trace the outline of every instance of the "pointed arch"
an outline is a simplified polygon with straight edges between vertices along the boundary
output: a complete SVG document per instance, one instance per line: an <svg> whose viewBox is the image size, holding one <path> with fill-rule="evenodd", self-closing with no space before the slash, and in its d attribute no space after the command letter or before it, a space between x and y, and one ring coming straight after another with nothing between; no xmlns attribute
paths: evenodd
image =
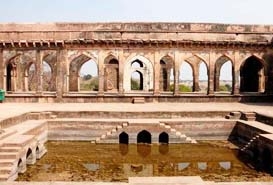
<svg viewBox="0 0 273 185"><path fill-rule="evenodd" d="M174 59L167 55L160 59L160 73L159 86L160 91L170 91L171 89L171 84L173 84L174 76L173 69L174 71Z"/></svg>
<svg viewBox="0 0 273 185"><path fill-rule="evenodd" d="M240 71L240 91L243 92L264 92L265 88L265 72L264 61L261 59L256 57L256 56L253 55L249 57L241 64Z"/></svg>
<svg viewBox="0 0 273 185"><path fill-rule="evenodd" d="M214 90L215 92L220 91L227 91L231 92L232 91L234 82L233 81L234 77L233 72L233 62L230 57L226 56L227 55L222 55L217 59L215 63L214 82Z"/></svg>
<svg viewBox="0 0 273 185"><path fill-rule="evenodd" d="M106 57L104 61L104 90L107 91L118 91L119 89L119 63L118 59L114 56L112 55L110 55Z"/></svg>
<svg viewBox="0 0 273 185"><path fill-rule="evenodd" d="M137 143L144 143L151 144L152 140L152 136L151 136L150 132L146 131L147 130L142 130L142 131L138 133L137 138Z"/></svg>
<svg viewBox="0 0 273 185"><path fill-rule="evenodd" d="M69 91L79 91L80 89L85 89L85 84L87 87L87 89L93 90L97 90L98 86L98 69L97 62L88 56L84 54L81 54L75 58L70 62L69 71ZM90 67L85 71L80 74L82 69L83 65L88 62L94 64L94 65L96 69L90 69ZM84 77L85 75L91 82L89 82L93 84L89 85L88 82L84 83L82 83L82 88L81 87L81 82L85 80ZM92 78L89 73L93 73L97 76L90 80L89 78L90 77ZM85 66L89 66L87 65L85 65L84 68L85 70Z"/></svg>
<svg viewBox="0 0 273 185"><path fill-rule="evenodd" d="M163 132L159 134L159 143L164 144L168 144L169 142L169 135L165 132Z"/></svg>
<svg viewBox="0 0 273 185"><path fill-rule="evenodd" d="M192 92L193 90L193 67L190 63L186 61L182 61L182 62L179 69L179 92Z"/></svg>
<svg viewBox="0 0 273 185"><path fill-rule="evenodd" d="M143 91L149 91L153 89L154 87L154 71L152 63L146 58L140 55L138 55L128 59L125 65L124 70L123 89L124 87L125 92L131 91L131 84L130 86L131 80L131 76L133 72L137 71L141 73L143 77ZM138 63L141 65L137 66L133 66L134 63Z"/></svg>
<svg viewBox="0 0 273 185"><path fill-rule="evenodd" d="M119 134L119 143L122 144L129 144L129 135L125 132L123 132Z"/></svg>

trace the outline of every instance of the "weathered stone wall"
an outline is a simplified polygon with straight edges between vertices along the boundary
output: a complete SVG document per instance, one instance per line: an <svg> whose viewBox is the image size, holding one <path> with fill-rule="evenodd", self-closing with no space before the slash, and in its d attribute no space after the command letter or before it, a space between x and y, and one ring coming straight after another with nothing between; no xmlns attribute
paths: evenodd
<svg viewBox="0 0 273 185"><path fill-rule="evenodd" d="M217 96L219 89L219 78L221 67L225 62L230 61L232 65L232 89L229 96L243 95L248 92L272 94L273 75L272 70L273 57L272 48L272 35L273 25L236 25L214 24L168 23L64 23L53 23L51 24L0 24L0 83L0 88L7 91L7 101L20 101L53 102L70 101L66 97L73 96L79 98L72 98L73 102L87 101L80 98L88 99L89 95L99 96L100 101L127 101L126 96L143 95L149 97L154 101L163 96L168 99L174 96L181 97L186 96L179 91L181 65L186 62L192 67L193 75L193 92L200 93L199 66L203 61L206 66L208 78L206 95ZM91 59L97 64L98 78L98 90L85 93L79 91L79 72L83 64ZM143 91L131 91L131 75L135 70L143 76ZM51 72L43 71L44 62L48 64ZM132 63L137 61L141 64L139 68L132 67ZM170 79L171 70L174 76L172 83ZM30 69L34 64L35 72L31 73ZM173 91L169 88L173 84Z"/></svg>

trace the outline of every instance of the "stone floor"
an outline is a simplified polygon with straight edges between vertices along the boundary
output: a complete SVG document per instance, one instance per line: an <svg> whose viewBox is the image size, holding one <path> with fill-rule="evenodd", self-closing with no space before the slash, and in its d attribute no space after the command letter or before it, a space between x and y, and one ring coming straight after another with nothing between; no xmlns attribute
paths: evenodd
<svg viewBox="0 0 273 185"><path fill-rule="evenodd" d="M33 111L35 112L38 111L113 111L122 112L126 111L137 112L144 112L163 111L176 112L183 111L220 111L245 111L256 112L264 115L273 116L273 103L255 103L250 104L240 103L151 103L141 104L119 103L2 103L0 106L0 120L10 117Z"/></svg>

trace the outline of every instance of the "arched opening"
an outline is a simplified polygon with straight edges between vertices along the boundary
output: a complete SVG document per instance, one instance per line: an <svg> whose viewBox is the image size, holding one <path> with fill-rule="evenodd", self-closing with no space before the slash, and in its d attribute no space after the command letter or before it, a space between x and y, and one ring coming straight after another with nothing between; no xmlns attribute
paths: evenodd
<svg viewBox="0 0 273 185"><path fill-rule="evenodd" d="M136 56L132 58L125 64L124 68L123 87L123 88L125 92L129 92L133 90L139 90L148 92L153 90L154 82L154 75L152 63L146 58L142 56ZM135 83L136 87L137 88L132 87Z"/></svg>
<svg viewBox="0 0 273 185"><path fill-rule="evenodd" d="M39 158L39 156L40 150L38 146L36 148L36 157Z"/></svg>
<svg viewBox="0 0 273 185"><path fill-rule="evenodd" d="M262 156L262 162L264 170L268 172L272 172L273 168L272 169L273 165L272 162L273 162L272 158L272 154L269 148L265 148L263 151Z"/></svg>
<svg viewBox="0 0 273 185"><path fill-rule="evenodd" d="M264 92L265 83L264 74L264 66L262 62L256 57L255 56L251 56L243 63L240 69L240 91L243 92Z"/></svg>
<svg viewBox="0 0 273 185"><path fill-rule="evenodd" d="M6 89L7 91L11 91L13 90L12 87L12 76L14 71L13 70L13 65L10 63L8 63L6 70Z"/></svg>
<svg viewBox="0 0 273 185"><path fill-rule="evenodd" d="M160 74L159 85L160 91L170 91L174 88L171 88L171 86L173 83L174 76L173 71L173 62L171 58L167 56L165 57L163 57L160 61Z"/></svg>
<svg viewBox="0 0 273 185"><path fill-rule="evenodd" d="M80 80L80 91L98 91L98 71L96 62L92 61L94 60L89 60L81 65L79 72Z"/></svg>
<svg viewBox="0 0 273 185"><path fill-rule="evenodd" d="M52 69L50 65L45 61L43 61L42 64L42 85L43 91L51 91L54 82L52 82Z"/></svg>
<svg viewBox="0 0 273 185"><path fill-rule="evenodd" d="M169 142L169 136L166 132L162 132L159 136L159 143L162 144L168 144Z"/></svg>
<svg viewBox="0 0 273 185"><path fill-rule="evenodd" d="M196 91L198 91L205 92L206 94L208 87L208 70L206 65L205 62L201 61L199 64L199 87L197 87Z"/></svg>
<svg viewBox="0 0 273 185"><path fill-rule="evenodd" d="M129 136L126 132L122 132L119 136L119 143L122 144L128 144L129 142Z"/></svg>
<svg viewBox="0 0 273 185"><path fill-rule="evenodd" d="M217 60L215 65L214 84L214 91L217 92L221 91L222 92L231 92L232 90L233 83L232 78L233 80L232 67L232 63L228 57L224 56L222 56Z"/></svg>
<svg viewBox="0 0 273 185"><path fill-rule="evenodd" d="M114 58L108 59L109 58L105 59L104 78L104 90L107 91L117 91L119 88L119 63L117 59Z"/></svg>
<svg viewBox="0 0 273 185"><path fill-rule="evenodd" d="M180 65L179 82L179 92L192 92L193 90L193 70L191 65L187 62L183 61L181 67Z"/></svg>
<svg viewBox="0 0 273 185"><path fill-rule="evenodd" d="M137 143L144 143L151 144L151 135L148 131L144 130L140 132L139 132L137 136Z"/></svg>
<svg viewBox="0 0 273 185"><path fill-rule="evenodd" d="M17 172L19 173L23 173L24 171L24 167L22 159L20 158L17 164Z"/></svg>
<svg viewBox="0 0 273 185"><path fill-rule="evenodd" d="M143 90L143 76L141 72L139 71L134 71L131 76L131 90Z"/></svg>
<svg viewBox="0 0 273 185"><path fill-rule="evenodd" d="M27 86L29 92L30 91L35 91L36 89L36 84L37 82L36 75L37 77L36 72L37 74L36 68L34 63L31 63L28 69L27 74L28 88Z"/></svg>
<svg viewBox="0 0 273 185"><path fill-rule="evenodd" d="M29 148L26 154L26 160L27 164L33 164L33 161L34 159L32 150Z"/></svg>

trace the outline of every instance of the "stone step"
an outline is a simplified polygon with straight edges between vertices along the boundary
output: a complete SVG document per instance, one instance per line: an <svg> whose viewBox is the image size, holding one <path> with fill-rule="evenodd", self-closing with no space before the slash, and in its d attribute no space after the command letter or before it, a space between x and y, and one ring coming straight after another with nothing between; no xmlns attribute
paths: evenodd
<svg viewBox="0 0 273 185"><path fill-rule="evenodd" d="M22 147L28 144L29 143L33 142L33 138L36 136L32 135L17 135L16 137L12 137L11 139L5 141L5 143L3 143L3 146L12 147Z"/></svg>
<svg viewBox="0 0 273 185"><path fill-rule="evenodd" d="M2 167L1 165L0 170L0 174L10 174L12 170L12 168L7 166L6 167Z"/></svg>
<svg viewBox="0 0 273 185"><path fill-rule="evenodd" d="M0 159L0 167L9 167L13 166L16 159Z"/></svg>
<svg viewBox="0 0 273 185"><path fill-rule="evenodd" d="M235 111L234 112L230 112L230 115L233 116L240 117L241 116L241 112Z"/></svg>
<svg viewBox="0 0 273 185"><path fill-rule="evenodd" d="M0 174L0 181L7 181L10 176L9 174Z"/></svg>
<svg viewBox="0 0 273 185"><path fill-rule="evenodd" d="M137 104L144 104L145 102L145 98L143 97L134 97L132 101L132 103Z"/></svg>
<svg viewBox="0 0 273 185"><path fill-rule="evenodd" d="M18 154L13 152L1 152L0 155L0 159L16 159Z"/></svg>
<svg viewBox="0 0 273 185"><path fill-rule="evenodd" d="M3 130L3 131L0 135L0 140L4 139L18 132L15 130L5 129L7 130Z"/></svg>
<svg viewBox="0 0 273 185"><path fill-rule="evenodd" d="M2 147L0 147L0 152L17 152L22 148L20 147L9 147L5 146L7 147L4 146Z"/></svg>

